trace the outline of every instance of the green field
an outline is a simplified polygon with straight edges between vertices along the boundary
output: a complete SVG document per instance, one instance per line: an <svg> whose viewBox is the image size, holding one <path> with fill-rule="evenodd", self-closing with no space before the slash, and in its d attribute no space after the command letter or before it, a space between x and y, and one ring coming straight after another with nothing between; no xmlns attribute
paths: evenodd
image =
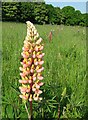
<svg viewBox="0 0 88 120"><path fill-rule="evenodd" d="M44 78L43 82L46 84L40 88L43 90L43 100L41 103L37 103L33 102L33 117L37 119L38 120L42 120L38 118L57 118L58 116L58 107L60 104L60 118L85 118L87 117L86 98L86 29L85 27L73 26L75 27L70 26L56 25L35 25L40 35L43 39L45 56L44 57L44 69L45 67L43 74ZM25 111L24 104L22 104L21 100L19 97L19 83L20 75L19 67L21 66L20 61L21 54L24 40L26 35L26 24L18 23L9 23L3 22L2 25L2 41L3 53L2 51L3 59L2 81L2 117L5 118L13 118L16 120L18 117L20 120L23 118L27 118L27 114ZM51 42L49 42L48 35L51 30L53 31L53 37Z"/></svg>

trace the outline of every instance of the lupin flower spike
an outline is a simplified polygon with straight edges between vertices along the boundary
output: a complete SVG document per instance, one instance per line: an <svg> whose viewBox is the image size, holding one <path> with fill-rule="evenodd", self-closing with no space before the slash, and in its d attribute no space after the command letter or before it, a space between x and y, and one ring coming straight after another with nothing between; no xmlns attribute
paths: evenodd
<svg viewBox="0 0 88 120"><path fill-rule="evenodd" d="M21 62L22 67L19 68L21 72L20 74L21 78L21 80L19 80L19 83L21 83L21 86L19 88L21 93L20 98L21 98L25 101L29 101L31 103L30 105L30 109L32 109L32 102L33 100L38 101L43 99L40 96L40 95L42 92L40 89L40 88L43 84L43 82L41 82L43 79L42 72L44 69L44 67L42 67L43 62L44 63L43 59L44 53L42 53L42 51L44 47L44 46L45 45L41 44L42 40L42 38L40 38L38 33L34 25L29 21L25 22L27 23L27 35L24 41L24 45L22 49L24 51L21 54L23 58L23 60Z"/></svg>

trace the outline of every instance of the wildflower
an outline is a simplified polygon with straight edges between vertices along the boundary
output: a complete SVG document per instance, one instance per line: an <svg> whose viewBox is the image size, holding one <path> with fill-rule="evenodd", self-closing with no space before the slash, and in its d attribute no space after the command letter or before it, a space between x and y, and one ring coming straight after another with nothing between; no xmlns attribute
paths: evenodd
<svg viewBox="0 0 88 120"><path fill-rule="evenodd" d="M29 100L31 102L33 100L37 101L38 100L42 100L42 97L41 99L40 94L43 92L40 89L40 88L43 84L44 83L40 81L43 80L42 72L44 69L44 67L42 66L44 62L43 60L43 56L45 55L42 51L44 47L44 46L45 45L41 44L42 40L42 38L39 38L39 35L34 25L29 21L25 22L27 23L27 35L24 41L24 45L22 49L24 51L21 54L23 58L22 62L21 60L21 65L23 65L19 68L21 72L20 74L21 78L19 81L19 82L21 85L19 88L21 93L20 98L24 99L25 100Z"/></svg>

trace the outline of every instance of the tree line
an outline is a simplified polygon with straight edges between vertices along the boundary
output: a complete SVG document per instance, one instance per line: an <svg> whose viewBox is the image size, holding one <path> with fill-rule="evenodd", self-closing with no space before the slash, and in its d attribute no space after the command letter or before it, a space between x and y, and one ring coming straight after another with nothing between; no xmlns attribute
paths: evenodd
<svg viewBox="0 0 88 120"><path fill-rule="evenodd" d="M49 6L49 4L45 4L45 2L41 3L42 2L38 3L40 2L35 3L31 2L2 2L2 21L12 21L21 22L25 22L29 20L35 24L54 24L61 25L59 24L70 25L75 25L88 26L88 13L86 13L82 14L79 10L75 10L75 8L71 6L66 6L61 9L59 8L61 7L55 7L50 4Z"/></svg>

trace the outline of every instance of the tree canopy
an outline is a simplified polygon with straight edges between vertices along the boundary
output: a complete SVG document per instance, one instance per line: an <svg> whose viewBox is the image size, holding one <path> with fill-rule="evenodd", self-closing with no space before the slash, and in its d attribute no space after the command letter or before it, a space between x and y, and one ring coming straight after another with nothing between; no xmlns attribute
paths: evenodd
<svg viewBox="0 0 88 120"><path fill-rule="evenodd" d="M79 10L75 10L75 8L71 6L66 6L61 9L59 7L55 7L50 4L49 6L49 4L45 4L45 2L2 2L2 20L5 21L10 21L25 22L29 20L34 23L39 24L55 24L60 25L58 24L71 25L75 25L88 26L87 20L88 16L88 13L82 14Z"/></svg>

